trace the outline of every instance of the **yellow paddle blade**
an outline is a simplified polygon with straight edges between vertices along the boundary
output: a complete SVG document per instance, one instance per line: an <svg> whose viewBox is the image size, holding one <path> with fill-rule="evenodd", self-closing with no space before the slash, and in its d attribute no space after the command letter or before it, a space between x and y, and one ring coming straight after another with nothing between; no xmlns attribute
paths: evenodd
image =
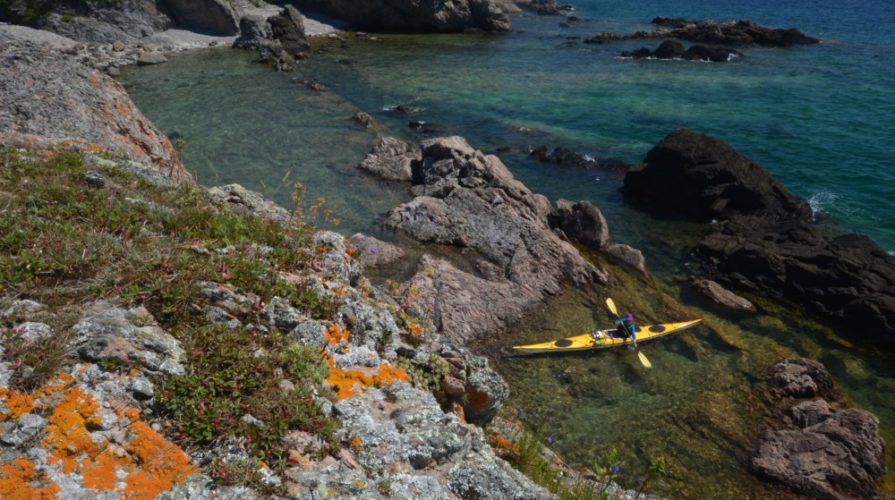
<svg viewBox="0 0 895 500"><path fill-rule="evenodd" d="M647 357L641 352L639 351L637 352L638 358L645 368L652 368L651 362L647 359Z"/></svg>
<svg viewBox="0 0 895 500"><path fill-rule="evenodd" d="M606 299L606 304L608 308L613 315L618 316L618 313L614 302L611 297Z"/></svg>

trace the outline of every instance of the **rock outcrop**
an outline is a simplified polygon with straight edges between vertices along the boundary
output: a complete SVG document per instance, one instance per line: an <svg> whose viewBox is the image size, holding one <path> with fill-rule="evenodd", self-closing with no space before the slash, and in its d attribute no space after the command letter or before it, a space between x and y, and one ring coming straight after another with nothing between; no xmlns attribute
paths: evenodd
<svg viewBox="0 0 895 500"><path fill-rule="evenodd" d="M305 30L303 16L292 5L287 5L279 14L266 18L255 15L246 16L239 20L240 35L233 43L233 48L249 49L256 50L259 54L259 61L273 65L278 71L294 71L296 66L295 60L307 57L310 49Z"/></svg>
<svg viewBox="0 0 895 500"><path fill-rule="evenodd" d="M554 209L546 198L531 191L515 179L499 158L476 151L461 137L448 137L423 141L420 156L411 160L411 186L416 198L390 211L384 224L421 242L441 244L456 248L466 255L465 262L455 264L441 258L426 256L420 261L418 273L403 287L403 302L422 316L432 318L439 332L458 344L482 335L500 331L524 316L530 308L562 290L567 283L589 290L606 282L607 274L585 261L575 248L555 234L548 225L548 217ZM398 148L401 153L414 150L409 146ZM374 153L368 162L381 163Z"/></svg>
<svg viewBox="0 0 895 500"><path fill-rule="evenodd" d="M419 148L408 143L391 137L383 137L376 145L371 152L359 165L361 169L388 180L401 181L410 181L412 177L412 163L419 160L421 156Z"/></svg>
<svg viewBox="0 0 895 500"><path fill-rule="evenodd" d="M163 0L164 6L179 26L217 35L236 35L239 31L239 15L230 0Z"/></svg>
<svg viewBox="0 0 895 500"><path fill-rule="evenodd" d="M502 7L502 2L494 0L458 0L450 2L430 0L299 0L295 4L300 8L317 11L346 21L356 28L374 31L407 32L460 32L471 29L490 31L508 31L510 27L509 19Z"/></svg>
<svg viewBox="0 0 895 500"><path fill-rule="evenodd" d="M81 65L60 53L0 34L0 138L0 144L11 146L46 145L50 143L121 156L150 165L168 177L179 182L192 182L192 177L184 168L170 141L138 110L122 86L110 77Z"/></svg>
<svg viewBox="0 0 895 500"><path fill-rule="evenodd" d="M651 22L660 27L653 31L642 31L631 34L614 33L610 32L600 34L585 40L586 43L605 43L626 40L638 40L664 38L684 40L700 44L741 47L757 46L762 47L777 47L781 48L819 43L818 39L806 35L794 28L778 29L761 26L749 20L729 21L702 20L690 21L684 19L657 17Z"/></svg>
<svg viewBox="0 0 895 500"><path fill-rule="evenodd" d="M703 276L731 287L797 303L824 314L861 339L893 343L895 328L895 259L865 236L841 233L817 223L807 202L791 194L763 168L718 139L681 129L671 133L647 154L644 165L629 172L625 180L625 196L668 217L682 217L705 222L720 220L693 249Z"/></svg>
<svg viewBox="0 0 895 500"><path fill-rule="evenodd" d="M765 431L750 462L752 470L757 474L783 484L801 495L826 499L853 498L874 498L880 496L879 483L885 468L883 451L884 443L880 436L878 419L867 411L851 408L844 408L839 396L835 393L830 375L818 361L802 358L786 359L774 367L769 380L772 395L782 412L779 416L780 424Z"/></svg>
<svg viewBox="0 0 895 500"><path fill-rule="evenodd" d="M621 56L637 59L675 59L710 62L730 62L733 58L743 55L737 51L726 47L711 46L695 44L686 49L680 42L668 40L663 42L652 52L647 48L642 48L637 50L622 52Z"/></svg>
<svg viewBox="0 0 895 500"><path fill-rule="evenodd" d="M544 163L549 163L564 167L587 168L598 168L612 171L623 172L629 168L628 164L621 160L612 158L595 158L586 154L580 154L565 148L555 148L550 152L546 146L539 146L530 152L529 157Z"/></svg>

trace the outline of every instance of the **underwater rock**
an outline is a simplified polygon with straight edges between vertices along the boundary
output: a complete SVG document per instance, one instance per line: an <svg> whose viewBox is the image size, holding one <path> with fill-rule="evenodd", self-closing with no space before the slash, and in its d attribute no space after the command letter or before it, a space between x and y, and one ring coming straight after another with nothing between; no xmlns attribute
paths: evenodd
<svg viewBox="0 0 895 500"><path fill-rule="evenodd" d="M772 368L769 384L772 388L772 397L777 398L786 410L781 413L777 427L766 429L750 461L751 468L758 475L781 483L800 494L816 498L874 498L880 496L879 483L885 468L883 451L884 443L879 433L879 420L872 414L863 410L843 407L844 403L833 386L832 378L821 363L807 358L795 358L782 361ZM793 398L813 398L818 395L823 398L806 400L792 404Z"/></svg>
<svg viewBox="0 0 895 500"><path fill-rule="evenodd" d="M731 310L741 312L756 312L756 307L750 301L733 293L712 280L694 278L691 278L691 285L693 289L713 302L718 305Z"/></svg>
<svg viewBox="0 0 895 500"><path fill-rule="evenodd" d="M357 112L352 118L353 122L367 129L373 128L375 121L371 115L365 112Z"/></svg>
<svg viewBox="0 0 895 500"><path fill-rule="evenodd" d="M640 250L632 247L626 244L612 243L603 248L603 253L607 256L639 273L642 277L648 277L649 273L646 267L645 258Z"/></svg>

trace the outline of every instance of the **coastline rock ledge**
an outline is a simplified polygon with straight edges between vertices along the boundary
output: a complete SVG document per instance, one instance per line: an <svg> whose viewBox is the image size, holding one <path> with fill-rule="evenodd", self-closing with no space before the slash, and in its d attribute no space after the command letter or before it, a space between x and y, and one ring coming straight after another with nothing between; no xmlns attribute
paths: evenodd
<svg viewBox="0 0 895 500"><path fill-rule="evenodd" d="M895 345L895 259L866 236L840 233L815 221L815 215L805 200L791 194L762 167L719 139L679 128L670 133L648 153L643 164L629 171L624 182L625 196L667 217L678 217L703 222L716 221L709 233L695 245L694 254L705 277L732 287L796 303L823 314L860 339Z"/></svg>
<svg viewBox="0 0 895 500"><path fill-rule="evenodd" d="M479 30L493 32L510 31L510 22L504 8L504 3L497 0L456 0L449 2L433 0L298 0L294 2L299 8L323 13L346 21L356 28L374 31L401 32L461 32L469 30Z"/></svg>

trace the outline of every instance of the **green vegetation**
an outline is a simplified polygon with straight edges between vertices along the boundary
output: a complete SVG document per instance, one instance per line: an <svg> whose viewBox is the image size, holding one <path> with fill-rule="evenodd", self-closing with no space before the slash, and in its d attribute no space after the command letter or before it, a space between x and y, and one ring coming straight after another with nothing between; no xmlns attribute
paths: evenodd
<svg viewBox="0 0 895 500"><path fill-rule="evenodd" d="M0 151L0 276L1 302L24 296L47 305L55 314L40 318L61 333L48 341L27 344L13 336L14 317L0 323L0 337L6 351L2 357L15 369L13 385L32 389L75 361L68 350L68 333L86 305L100 298L147 308L165 329L179 339L186 352L185 375L156 380L158 412L165 420L168 435L183 446L207 446L238 439L246 443L255 465L237 464L221 468L212 474L223 483L255 483L259 462L279 471L287 465L288 451L281 441L289 431L300 430L319 436L322 446L298 453L317 455L337 452L339 444L334 437L338 420L323 415L314 395L328 395L322 383L329 367L316 350L278 333L243 327L209 326L201 308L206 302L199 283L205 281L231 285L238 293L257 295L261 300L239 317L243 324L257 324L261 306L277 295L314 318L332 318L336 305L333 299L321 297L313 286L303 284L319 254L310 242L314 228L298 218L286 226L250 215L240 215L212 206L201 187L159 188L116 168L101 170L102 188L91 187L84 155L68 152L25 153L8 149ZM124 372L132 368L127 362L103 361L102 369Z"/></svg>
<svg viewBox="0 0 895 500"><path fill-rule="evenodd" d="M514 454L507 459L513 466L535 482L543 486L563 500L611 500L617 498L621 492L616 492L610 488L613 483L617 483L624 473L620 456L616 448L612 448L606 454L595 461L591 473L580 473L573 483L564 477L559 466L549 460L543 453L545 438L538 434L524 432L516 442L504 444L511 447ZM641 496L649 483L658 477L665 474L665 457L659 457L652 464L644 477L636 477L632 481L636 489L635 500ZM593 479L583 479L585 475L591 476Z"/></svg>
<svg viewBox="0 0 895 500"><path fill-rule="evenodd" d="M159 399L163 412L176 422L175 436L185 445L206 445L222 438L242 437L249 441L253 455L276 470L281 470L287 463L286 451L280 442L289 430L300 430L319 435L334 447L339 446L332 436L336 428L335 421L324 416L314 401L313 389L322 384L327 372L327 365L315 348L294 342L275 331L270 333L242 328L229 329L225 326L206 326L177 333L189 355L187 374L165 380ZM261 423L252 423L250 416Z"/></svg>

